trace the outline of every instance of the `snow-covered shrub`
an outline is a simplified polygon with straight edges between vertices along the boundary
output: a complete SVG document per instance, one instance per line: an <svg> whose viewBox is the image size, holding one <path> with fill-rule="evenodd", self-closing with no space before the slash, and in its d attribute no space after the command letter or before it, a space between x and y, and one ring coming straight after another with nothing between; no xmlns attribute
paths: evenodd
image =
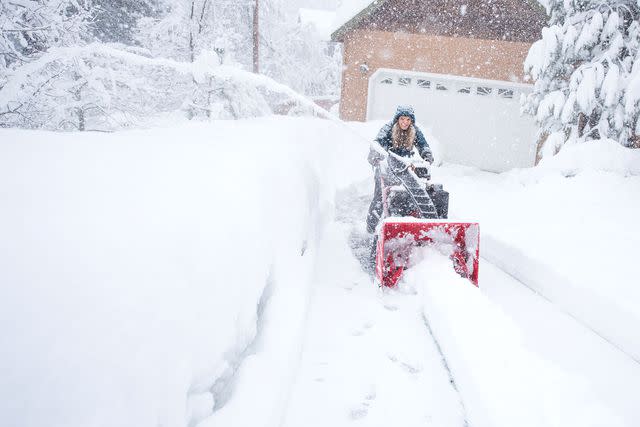
<svg viewBox="0 0 640 427"><path fill-rule="evenodd" d="M1 0L0 5L0 88L5 83L10 70L28 62L53 46L64 46L77 45L86 40L87 29L92 17L91 0Z"/></svg>
<svg viewBox="0 0 640 427"><path fill-rule="evenodd" d="M125 127L135 122L136 118L169 109L180 108L180 94L188 93L190 81L186 76L177 73L163 64L152 64L149 59L101 45L94 45L75 48L54 48L40 58L20 68L0 92L0 127L40 128L56 130L105 130Z"/></svg>
<svg viewBox="0 0 640 427"><path fill-rule="evenodd" d="M174 59L180 61L193 61L204 50L213 50L220 53L219 62L227 58L227 63L236 59L246 66L250 65L253 2L249 1L234 2L226 0L158 0L157 16L144 17L138 21L138 30L136 38L139 43L150 50L154 56Z"/></svg>
<svg viewBox="0 0 640 427"><path fill-rule="evenodd" d="M197 117L233 119L261 116L272 112L271 106L260 87L253 82L248 82L242 76L248 74L232 67L224 66L218 66L213 54L209 52L203 52L193 65L193 90L182 107L187 113L190 118Z"/></svg>
<svg viewBox="0 0 640 427"><path fill-rule="evenodd" d="M159 115L180 112L190 118L234 118L253 117L279 110L283 104L289 105L286 111L314 111L314 107L286 87L276 85L269 79L256 79L243 70L252 68L253 1L231 2L227 0L116 0L7 0L0 3L0 127L41 128L59 130L108 130L140 125ZM263 0L261 4L260 62L263 73L303 93L313 96L338 92L339 59L323 51L323 45L311 32L290 23L281 12L282 0ZM109 44L87 43L94 37L118 42Z"/></svg>
<svg viewBox="0 0 640 427"><path fill-rule="evenodd" d="M97 40L102 42L119 43L130 45L135 43L135 39L138 21L144 17L149 17L157 15L157 0L92 0L94 19L92 20L91 31Z"/></svg>
<svg viewBox="0 0 640 427"><path fill-rule="evenodd" d="M611 138L626 146L633 146L639 142L640 127L638 121L640 110L640 84L638 74L638 61L640 38L640 4L635 0L611 1L579 0L551 0L547 8L550 18L549 26L543 29L542 39L532 45L525 63L525 69L535 81L534 91L523 102L524 111L534 116L540 127L541 137L548 137L546 142L554 147L544 147L543 154L554 154L566 141L582 141L605 138Z"/></svg>
<svg viewBox="0 0 640 427"><path fill-rule="evenodd" d="M70 48L54 48L37 60L22 67L0 91L0 127L16 127L58 130L113 130L133 126L160 114L181 111L189 118L219 119L235 119L259 116L272 113L275 105L286 98L312 112L316 108L313 103L289 88L263 76L243 71L235 67L218 65L214 53L205 52L193 62L179 62L162 58L151 58L101 44L92 44L84 47Z"/></svg>
<svg viewBox="0 0 640 427"><path fill-rule="evenodd" d="M253 70L253 1L231 2L227 0L160 0L160 8L157 16L141 18L138 22L137 42L150 50L153 56L170 58L181 61L192 61L204 51L216 51L219 64L236 65L248 70ZM260 0L259 57L260 72L308 96L333 95L338 94L341 71L341 56L339 51L331 49L310 29L283 13L283 0Z"/></svg>
<svg viewBox="0 0 640 427"><path fill-rule="evenodd" d="M297 91L311 97L326 96L339 96L342 60L341 50L335 45L329 45L324 41L320 39L319 35L311 25L289 20L282 13L281 0L271 0L270 5L263 10L263 27L264 35L261 39L262 72L278 81L283 82Z"/></svg>

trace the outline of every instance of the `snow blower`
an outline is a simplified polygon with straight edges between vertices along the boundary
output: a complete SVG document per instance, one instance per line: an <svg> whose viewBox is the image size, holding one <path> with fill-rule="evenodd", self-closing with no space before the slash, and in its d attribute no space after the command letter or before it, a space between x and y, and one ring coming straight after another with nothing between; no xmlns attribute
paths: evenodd
<svg viewBox="0 0 640 427"><path fill-rule="evenodd" d="M411 266L413 247L431 244L450 257L457 273L469 279L474 285L478 287L479 245L479 223L452 221L447 220L449 196L440 184L431 183L429 165L415 153L410 157L401 157L389 151L378 165L377 175L381 181L383 210L381 220L377 227L374 242L375 256L375 276L379 286L394 287L400 279L404 271Z"/></svg>

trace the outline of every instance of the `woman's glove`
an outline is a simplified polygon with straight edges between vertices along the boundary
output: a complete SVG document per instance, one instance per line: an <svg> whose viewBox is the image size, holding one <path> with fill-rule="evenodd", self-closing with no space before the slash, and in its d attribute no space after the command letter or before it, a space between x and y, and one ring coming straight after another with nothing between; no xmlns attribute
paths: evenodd
<svg viewBox="0 0 640 427"><path fill-rule="evenodd" d="M368 155L367 161L373 166L376 166L383 158L382 154L381 154L375 150L371 149Z"/></svg>
<svg viewBox="0 0 640 427"><path fill-rule="evenodd" d="M420 154L423 159L424 160L429 163L433 163L434 159L432 154L429 150L425 150L420 153Z"/></svg>

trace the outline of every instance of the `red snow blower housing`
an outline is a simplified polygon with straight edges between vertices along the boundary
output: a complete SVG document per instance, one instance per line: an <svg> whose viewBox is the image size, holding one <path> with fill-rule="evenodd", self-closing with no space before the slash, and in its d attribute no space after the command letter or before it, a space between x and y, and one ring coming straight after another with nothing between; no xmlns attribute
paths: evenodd
<svg viewBox="0 0 640 427"><path fill-rule="evenodd" d="M381 181L383 208L381 221L378 225L374 239L375 251L375 275L379 286L394 287L401 278L403 271L411 266L411 257L414 246L433 245L450 257L456 272L478 286L479 245L479 223L448 221L448 193L442 189L442 185L431 183L429 165L415 153L410 157L401 157L392 152L387 152L384 160L378 164L378 175Z"/></svg>

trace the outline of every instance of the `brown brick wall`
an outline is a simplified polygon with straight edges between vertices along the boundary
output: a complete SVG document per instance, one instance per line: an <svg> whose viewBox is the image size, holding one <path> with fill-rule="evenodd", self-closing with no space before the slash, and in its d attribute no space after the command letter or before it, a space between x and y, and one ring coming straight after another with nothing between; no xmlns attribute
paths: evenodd
<svg viewBox="0 0 640 427"><path fill-rule="evenodd" d="M363 30L354 30L345 37L343 54L345 67L343 73L340 114L343 120L365 121L369 77L379 68L387 68L463 76L497 80L522 82L524 77L523 72L523 63L530 47L530 43L426 35ZM368 64L368 72L364 75L359 68L362 63Z"/></svg>

